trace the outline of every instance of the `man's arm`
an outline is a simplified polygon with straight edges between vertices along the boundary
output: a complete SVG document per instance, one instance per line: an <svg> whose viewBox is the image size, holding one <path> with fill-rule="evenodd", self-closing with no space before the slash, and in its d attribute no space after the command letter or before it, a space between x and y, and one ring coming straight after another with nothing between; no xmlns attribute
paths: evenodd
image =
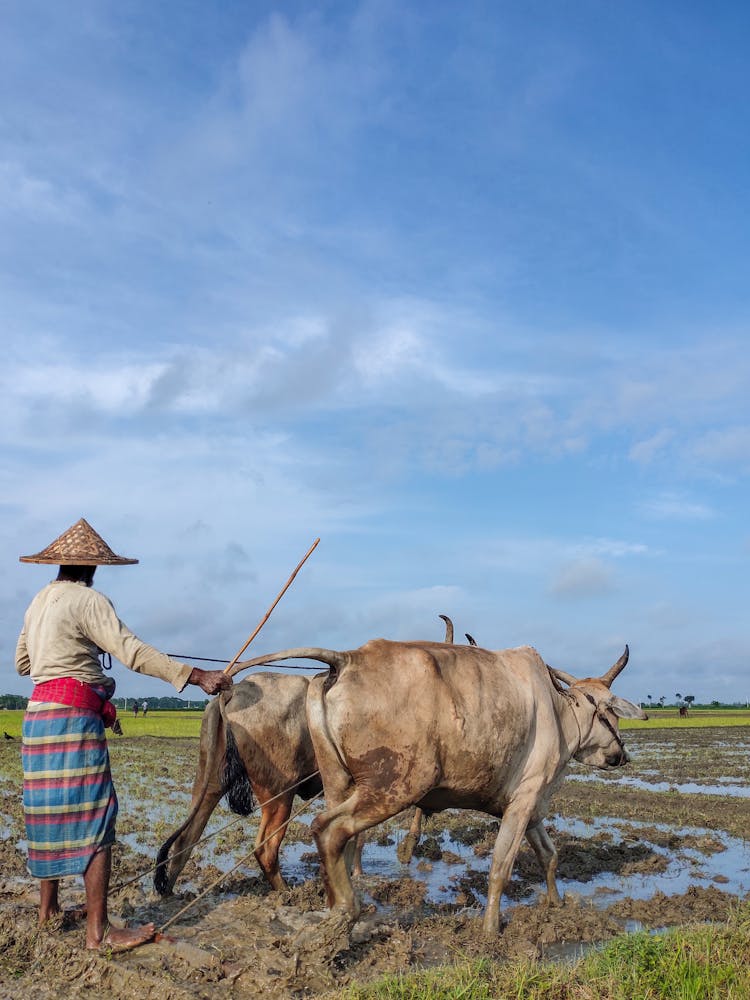
<svg viewBox="0 0 750 1000"><path fill-rule="evenodd" d="M119 619L109 599L99 592L91 590L88 603L85 623L87 635L102 649L107 651L132 670L170 682L180 691L188 684L195 684L207 693L212 694L232 686L231 678L218 671L204 671L171 658L141 640Z"/></svg>
<svg viewBox="0 0 750 1000"><path fill-rule="evenodd" d="M17 672L21 675L30 675L30 661L26 641L25 626L21 632L17 644L15 662Z"/></svg>

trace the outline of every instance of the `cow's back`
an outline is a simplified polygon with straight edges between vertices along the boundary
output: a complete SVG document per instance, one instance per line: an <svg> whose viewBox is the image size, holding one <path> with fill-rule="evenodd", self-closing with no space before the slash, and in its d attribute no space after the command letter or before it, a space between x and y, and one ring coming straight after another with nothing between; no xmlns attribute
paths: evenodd
<svg viewBox="0 0 750 1000"><path fill-rule="evenodd" d="M498 651L439 643L399 643L376 639L349 653L349 660L325 695L325 712L328 734L355 779L374 780L371 762L378 759L393 761L388 770L419 773L422 782L433 772L436 788L444 789L446 799L457 805L496 806L530 766L535 768L558 745L559 736L547 669L536 651L529 647ZM425 805L442 808L442 793L436 793Z"/></svg>

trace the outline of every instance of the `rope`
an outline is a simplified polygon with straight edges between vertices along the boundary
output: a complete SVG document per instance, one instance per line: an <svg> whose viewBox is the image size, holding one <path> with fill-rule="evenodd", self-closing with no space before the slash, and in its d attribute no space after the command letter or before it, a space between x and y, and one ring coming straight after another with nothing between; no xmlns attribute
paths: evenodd
<svg viewBox="0 0 750 1000"><path fill-rule="evenodd" d="M189 656L182 654L168 653L167 655L171 658L182 661L187 660L192 660L215 663L228 664L230 661L226 659L220 659L195 656Z"/></svg>
<svg viewBox="0 0 750 1000"><path fill-rule="evenodd" d="M226 878L233 873L240 867L258 850L263 846L283 828L307 809L311 804L322 796L325 792L321 791L302 806L246 855L230 870L222 874L208 887L168 920L158 929L158 933L162 933L180 917L220 884Z"/></svg>
<svg viewBox="0 0 750 1000"><path fill-rule="evenodd" d="M197 661L221 664L229 664L234 662L226 659L213 658L194 656L190 656L182 654L169 653L165 655L180 661L193 660ZM312 666L297 664L285 664L279 665L278 661L269 663L256 665L260 667L266 666L280 670L306 670L311 671L322 669L318 666Z"/></svg>
<svg viewBox="0 0 750 1000"><path fill-rule="evenodd" d="M204 843L223 832L246 819L246 816L240 816L197 841L192 845L171 854L169 858L174 858ZM119 884L109 891L108 895L112 896L121 891L128 886L154 872L160 867L167 864L167 858L163 861L156 864L137 875ZM261 808L268 803L272 802L303 784L320 773L316 770L287 788L261 803ZM310 802L315 800L310 798ZM289 821L295 817L290 817Z"/></svg>

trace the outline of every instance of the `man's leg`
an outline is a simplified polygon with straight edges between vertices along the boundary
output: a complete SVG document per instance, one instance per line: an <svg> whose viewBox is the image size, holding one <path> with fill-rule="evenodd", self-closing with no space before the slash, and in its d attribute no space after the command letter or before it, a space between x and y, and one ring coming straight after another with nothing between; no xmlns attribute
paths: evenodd
<svg viewBox="0 0 750 1000"><path fill-rule="evenodd" d="M155 924L151 923L133 928L116 928L109 925L108 917L107 902L111 869L111 846L97 851L93 856L84 875L87 905L87 922L86 945L89 949L110 946L121 949L136 947L150 940L156 932Z"/></svg>
<svg viewBox="0 0 750 1000"><path fill-rule="evenodd" d="M59 892L59 879L42 879L40 882L40 894L39 927L48 921L51 917L55 916L60 913L58 892Z"/></svg>

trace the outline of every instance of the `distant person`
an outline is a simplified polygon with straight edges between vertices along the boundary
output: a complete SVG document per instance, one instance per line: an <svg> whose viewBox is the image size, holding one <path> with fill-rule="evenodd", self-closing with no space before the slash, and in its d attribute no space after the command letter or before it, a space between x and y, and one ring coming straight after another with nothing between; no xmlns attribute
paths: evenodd
<svg viewBox="0 0 750 1000"><path fill-rule="evenodd" d="M58 577L35 596L27 610L15 653L17 673L30 676L35 685L24 716L22 754L24 777L23 803L26 820L29 872L40 881L40 926L59 912L59 878L82 873L86 892L86 948L132 949L154 937L154 923L131 928L116 928L109 924L107 902L118 803L111 776L105 729L117 719L113 701L115 679L105 674L100 655L103 650L137 672L171 682L179 692L192 683L211 696L232 685L231 678L219 671L204 671L172 659L140 640L118 617L109 599L91 587L96 566L135 564L137 560L118 557L83 518L41 552L20 558L22 562L59 565Z"/></svg>
<svg viewBox="0 0 750 1000"><path fill-rule="evenodd" d="M134 701L133 708L133 713L134 717L137 717L139 713L139 703L136 701Z"/></svg>
<svg viewBox="0 0 750 1000"><path fill-rule="evenodd" d="M141 705L142 715L145 717L147 713L148 709L148 705L147 701L144 700Z"/></svg>

